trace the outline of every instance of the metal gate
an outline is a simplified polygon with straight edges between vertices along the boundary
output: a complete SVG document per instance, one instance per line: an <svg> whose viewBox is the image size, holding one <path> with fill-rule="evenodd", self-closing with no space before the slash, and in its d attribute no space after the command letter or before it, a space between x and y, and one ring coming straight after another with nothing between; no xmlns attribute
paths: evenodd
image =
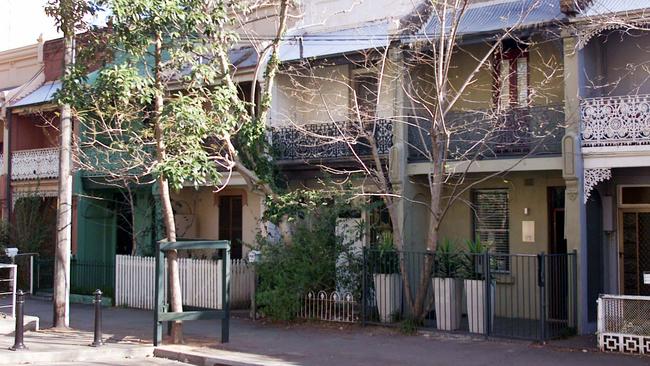
<svg viewBox="0 0 650 366"><path fill-rule="evenodd" d="M421 305L425 314L421 327L445 331L478 334L489 336L538 340L542 341L572 334L576 330L577 296L577 254L506 254L488 253L476 254L460 252L444 253L382 251L365 248L363 256L364 267L361 315L363 323L394 324L413 316L406 296L409 290L415 296L424 285L425 291ZM423 281L423 272L427 277Z"/></svg>

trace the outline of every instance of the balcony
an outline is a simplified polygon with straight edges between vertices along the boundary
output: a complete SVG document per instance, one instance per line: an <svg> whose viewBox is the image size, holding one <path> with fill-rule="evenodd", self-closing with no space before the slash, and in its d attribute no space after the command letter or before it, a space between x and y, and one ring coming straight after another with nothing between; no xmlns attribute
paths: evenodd
<svg viewBox="0 0 650 366"><path fill-rule="evenodd" d="M13 151L11 157L11 180L57 179L59 172L59 148L45 148L43 149L23 150Z"/></svg>
<svg viewBox="0 0 650 366"><path fill-rule="evenodd" d="M589 98L582 101L581 106L581 141L583 152L595 152L620 151L620 147L628 147L632 150L639 149L639 146L650 145L650 99L650 95L634 95L632 96L608 97ZM645 149L650 150L650 146Z"/></svg>
<svg viewBox="0 0 650 366"><path fill-rule="evenodd" d="M272 145L278 161L303 161L326 160L348 158L356 155L362 157L371 155L370 147L361 135L365 133L374 133L375 140L380 154L388 154L392 143L392 125L390 121L381 120L376 123L367 123L366 131L359 131L359 124L350 122L324 123L310 124L297 127L297 126L274 128L272 132ZM351 142L351 146L343 139L344 137Z"/></svg>
<svg viewBox="0 0 650 366"><path fill-rule="evenodd" d="M564 115L563 106L550 105L546 106L513 109L496 117L493 111L451 112L447 114L447 127L450 132L449 151L449 159L458 161L509 158L549 156L561 154L561 140L564 134ZM429 133L432 121L416 120L414 116L409 128L409 162L428 161L427 152L431 147L431 138Z"/></svg>

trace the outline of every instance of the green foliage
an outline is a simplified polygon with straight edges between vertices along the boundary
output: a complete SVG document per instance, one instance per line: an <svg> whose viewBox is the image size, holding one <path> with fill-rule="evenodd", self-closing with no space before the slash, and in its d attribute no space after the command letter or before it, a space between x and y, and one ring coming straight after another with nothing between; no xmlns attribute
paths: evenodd
<svg viewBox="0 0 650 366"><path fill-rule="evenodd" d="M237 36L230 30L234 11L243 11L243 6L224 0L207 2L200 0L98 0L91 6L110 10L110 31L96 31L95 43L88 41L89 45L102 50L110 62L91 74L90 66L97 64L98 52L85 52L86 60L79 60L74 69L64 80L64 87L57 96L59 103L70 103L80 124L82 150L103 150L80 155L85 170L97 170L109 176L137 180L144 176L163 176L173 189L180 189L186 181L195 185L218 184L220 180L219 167L233 168L233 157L227 148L246 119L245 102L239 101L236 87L222 81L230 69L228 51L236 44ZM164 97L163 105L155 103L159 95ZM170 89L183 91L169 94Z"/></svg>
<svg viewBox="0 0 650 366"><path fill-rule="evenodd" d="M486 245L478 239L474 240L468 240L465 242L467 250L462 261L462 272L465 279L482 280L485 276L486 265L484 255L489 250L489 246Z"/></svg>
<svg viewBox="0 0 650 366"><path fill-rule="evenodd" d="M361 290L361 262L360 253L352 248L352 244L335 235L336 221L339 216L347 207L335 204L322 202L320 206L311 206L311 211L302 218L295 220L295 228L291 244L271 242L260 237L258 239L258 248L262 253L262 261L256 266L260 279L260 285L257 290L257 303L262 313L269 318L279 320L292 320L296 315L300 306L300 297L311 291L334 291L337 285L351 291L355 298L359 298Z"/></svg>
<svg viewBox="0 0 650 366"><path fill-rule="evenodd" d="M56 228L56 216L52 207L48 207L45 199L37 194L37 191L28 191L25 195L17 199L13 211L14 220L12 224L8 224L3 231L12 246L17 247L21 253L32 252L36 252L48 256L52 256L54 252L53 248L47 248L48 244L53 246L53 242ZM48 209L52 212L47 213Z"/></svg>
<svg viewBox="0 0 650 366"><path fill-rule="evenodd" d="M399 272L399 253L397 252L393 242L393 236L391 231L384 231L379 234L379 241L372 246L371 250L368 251L368 261L371 267L371 272L379 274L390 274Z"/></svg>
<svg viewBox="0 0 650 366"><path fill-rule="evenodd" d="M462 267L462 257L458 250L454 241L445 238L436 248L434 266L434 276L442 278L453 278L457 276Z"/></svg>
<svg viewBox="0 0 650 366"><path fill-rule="evenodd" d="M404 320L400 322L399 327L400 333L407 335L413 335L417 334L418 329L423 325L423 321L420 319L411 316L407 316Z"/></svg>

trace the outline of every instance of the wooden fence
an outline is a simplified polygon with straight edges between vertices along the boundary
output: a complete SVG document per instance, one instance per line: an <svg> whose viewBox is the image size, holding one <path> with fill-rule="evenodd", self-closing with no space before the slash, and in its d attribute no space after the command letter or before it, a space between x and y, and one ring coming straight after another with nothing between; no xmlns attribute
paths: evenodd
<svg viewBox="0 0 650 366"><path fill-rule="evenodd" d="M153 309L154 297L155 258L151 257L142 257L123 255L117 255L115 269L115 306L122 306L145 309ZM185 258L180 258L179 262L182 298L184 305L197 307L218 309L222 308L218 277L221 272L222 261ZM241 259L231 261L230 296L232 309L247 308L250 304L251 293L253 286L254 276L252 268ZM165 283L165 297L168 288Z"/></svg>

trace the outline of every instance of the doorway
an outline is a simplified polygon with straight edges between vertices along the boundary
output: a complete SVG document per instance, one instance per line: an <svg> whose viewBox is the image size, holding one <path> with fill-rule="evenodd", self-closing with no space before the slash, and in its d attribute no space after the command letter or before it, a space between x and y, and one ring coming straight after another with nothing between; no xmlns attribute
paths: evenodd
<svg viewBox="0 0 650 366"><path fill-rule="evenodd" d="M230 254L232 259L242 259L242 243L243 221L242 196L219 196L219 240L229 240L231 244L231 252Z"/></svg>
<svg viewBox="0 0 650 366"><path fill-rule="evenodd" d="M568 270L569 266L567 252L567 242L565 238L565 187L548 187L547 191L549 232L548 236L549 240L548 245L547 267L548 279L547 294L548 302L548 314L550 320L564 322L568 321Z"/></svg>
<svg viewBox="0 0 650 366"><path fill-rule="evenodd" d="M650 296L650 263L650 209L622 209L620 213L620 232L619 249L621 289L625 295L633 295Z"/></svg>

